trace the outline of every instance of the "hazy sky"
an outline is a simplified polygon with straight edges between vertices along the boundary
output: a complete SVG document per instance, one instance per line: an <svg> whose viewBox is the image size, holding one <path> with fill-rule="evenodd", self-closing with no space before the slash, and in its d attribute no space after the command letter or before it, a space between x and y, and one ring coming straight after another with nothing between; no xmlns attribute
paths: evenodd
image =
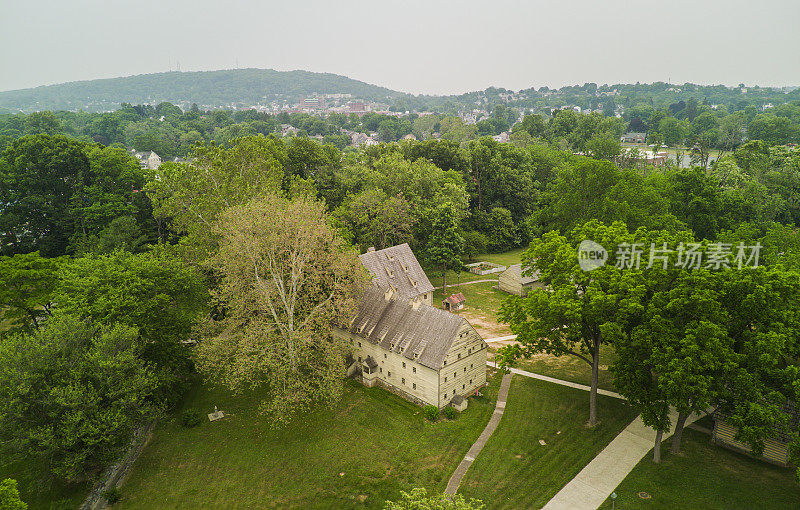
<svg viewBox="0 0 800 510"><path fill-rule="evenodd" d="M429 1L331 0L327 1L149 0L0 0L0 91L61 82L166 71L178 67L185 71L249 67L330 72L407 92L446 94L482 89L492 85L513 89L592 82L605 83L660 81L760 85L800 85L800 0L636 0Z"/></svg>

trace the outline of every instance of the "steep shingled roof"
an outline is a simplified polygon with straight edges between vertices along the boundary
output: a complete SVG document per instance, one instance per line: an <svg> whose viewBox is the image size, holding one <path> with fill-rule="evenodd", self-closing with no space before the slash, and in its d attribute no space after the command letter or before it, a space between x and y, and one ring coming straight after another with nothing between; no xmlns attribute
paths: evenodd
<svg viewBox="0 0 800 510"><path fill-rule="evenodd" d="M467 321L460 316L423 304L412 305L406 300L396 296L386 299L386 292L374 285L367 290L362 299L357 314L350 327L350 332L387 350L401 354L407 358L435 370L439 370L460 330Z"/></svg>
<svg viewBox="0 0 800 510"><path fill-rule="evenodd" d="M539 270L534 270L531 276L527 275L523 277L522 272L521 264L516 264L508 267L507 271L510 271L518 277L523 285L533 283L539 280Z"/></svg>
<svg viewBox="0 0 800 510"><path fill-rule="evenodd" d="M362 263L372 275L375 282L384 290L392 286L398 293L401 298L408 300L425 293L432 292L434 288L407 243L376 251L368 252L359 256Z"/></svg>

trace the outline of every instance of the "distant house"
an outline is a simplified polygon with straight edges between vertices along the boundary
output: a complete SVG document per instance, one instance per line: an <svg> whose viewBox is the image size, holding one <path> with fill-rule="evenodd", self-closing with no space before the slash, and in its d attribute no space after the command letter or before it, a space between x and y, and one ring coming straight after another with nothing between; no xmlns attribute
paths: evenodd
<svg viewBox="0 0 800 510"><path fill-rule="evenodd" d="M400 298L413 303L418 302L431 306L433 305L433 294L434 288L407 243L379 250L371 248L365 253L359 256L361 262L373 277L373 281L382 289L392 288Z"/></svg>
<svg viewBox="0 0 800 510"><path fill-rule="evenodd" d="M771 437L765 439L762 458L772 463L786 466L789 462L789 454L790 430L797 430L800 425L800 412L795 405L788 403L785 409L790 417L788 430L775 430ZM718 411L714 415L714 427L712 433L712 441L736 450L752 453L750 446L735 439L739 428L727 422L724 414Z"/></svg>
<svg viewBox="0 0 800 510"><path fill-rule="evenodd" d="M134 156L139 161L141 168L145 168L149 169L154 170L158 169L162 162L161 157L153 151L132 151Z"/></svg>
<svg viewBox="0 0 800 510"><path fill-rule="evenodd" d="M646 133L636 132L631 132L623 134L621 138L621 142L626 143L637 143L641 144L645 143L646 139Z"/></svg>
<svg viewBox="0 0 800 510"><path fill-rule="evenodd" d="M465 306L466 299L462 293L456 293L444 299L442 303L442 308L451 312L461 311Z"/></svg>
<svg viewBox="0 0 800 510"><path fill-rule="evenodd" d="M360 303L356 316L348 329L334 329L334 334L350 346L351 354L348 360L348 375L359 377L367 387L378 385L421 405L434 405L441 408L451 403L459 410L467 406L463 397L473 394L486 383L487 345L474 328L462 317L424 304L403 299L390 287L384 290L376 284L367 289Z"/></svg>
<svg viewBox="0 0 800 510"><path fill-rule="evenodd" d="M500 290L519 296L526 296L531 289L536 288L543 288L543 284L539 280L537 271L531 275L522 275L522 264L516 264L508 267L505 271L500 274L499 279L498 286Z"/></svg>

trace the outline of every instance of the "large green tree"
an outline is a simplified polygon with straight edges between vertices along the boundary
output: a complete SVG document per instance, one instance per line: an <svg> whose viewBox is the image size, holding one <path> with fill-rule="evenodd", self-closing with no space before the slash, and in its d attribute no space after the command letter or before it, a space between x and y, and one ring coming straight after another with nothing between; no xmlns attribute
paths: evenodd
<svg viewBox="0 0 800 510"><path fill-rule="evenodd" d="M305 196L290 201L273 194L226 210L221 216L218 228L221 241L220 250L213 260L213 267L220 277L216 298L218 306L225 313L210 318L199 352L201 367L209 376L235 390L251 387L263 387L268 392L262 408L279 424L286 423L298 412L317 402L332 403L339 399L344 372L344 346L332 336L332 327L345 325L351 319L361 292L367 282L366 274L352 249L348 248L333 228L323 204Z"/></svg>
<svg viewBox="0 0 800 510"><path fill-rule="evenodd" d="M205 283L196 270L165 250L152 253L133 254L120 251L105 255L90 255L71 261L63 266L52 299L60 311L97 324L123 324L137 328L143 342L137 354L152 366L159 379L160 398L173 401L179 397L181 388L192 369L188 344L194 322L204 309L207 298Z"/></svg>
<svg viewBox="0 0 800 510"><path fill-rule="evenodd" d="M79 481L96 476L126 445L133 430L156 412L151 399L158 383L152 372L136 354L142 344L137 331L127 326L98 327L71 317L61 315L49 321L47 328L32 334L20 334L0 340L0 427L0 437L5 452L10 451L21 458L36 458L41 460L55 477L65 481Z"/></svg>

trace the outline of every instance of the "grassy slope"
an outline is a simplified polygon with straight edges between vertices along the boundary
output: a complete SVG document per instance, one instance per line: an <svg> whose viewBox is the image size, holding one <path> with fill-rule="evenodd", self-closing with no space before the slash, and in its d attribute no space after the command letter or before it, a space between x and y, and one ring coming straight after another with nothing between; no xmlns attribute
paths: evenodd
<svg viewBox="0 0 800 510"><path fill-rule="evenodd" d="M206 422L194 429L186 429L173 422L162 424L122 490L124 499L116 508L126 509L141 508L382 508L384 500L397 498L400 492L419 485L438 491L443 490L450 475L485 425L493 411L497 388L497 377L483 398L470 400L470 408L455 421L425 422L420 408L379 388L368 389L348 380L342 401L332 409L317 409L281 430L272 430L268 420L257 413L255 397L234 397L223 391L196 390L186 404L206 411L216 405L232 415L219 422Z"/></svg>
<svg viewBox="0 0 800 510"><path fill-rule="evenodd" d="M490 509L540 508L572 478L626 426L634 419L635 413L623 401L600 396L599 407L601 422L596 428L587 429L584 425L588 417L588 399L585 392L544 382L515 376L513 380L508 403L500 425L463 480L460 491L466 496L482 499L487 502ZM539 444L540 438L546 442L546 447Z"/></svg>
<svg viewBox="0 0 800 510"><path fill-rule="evenodd" d="M711 510L745 509L749 510L762 509L778 510L800 508L800 486L793 479L793 469L774 466L713 444L709 440L709 436L687 428L683 435L681 456L672 456L669 452L670 440L661 445L663 458L660 465L652 464L651 455L646 456L616 489L617 496L616 509L654 509L699 508ZM649 493L652 499L644 500L636 495L642 491ZM610 499L601 508L611 509Z"/></svg>

